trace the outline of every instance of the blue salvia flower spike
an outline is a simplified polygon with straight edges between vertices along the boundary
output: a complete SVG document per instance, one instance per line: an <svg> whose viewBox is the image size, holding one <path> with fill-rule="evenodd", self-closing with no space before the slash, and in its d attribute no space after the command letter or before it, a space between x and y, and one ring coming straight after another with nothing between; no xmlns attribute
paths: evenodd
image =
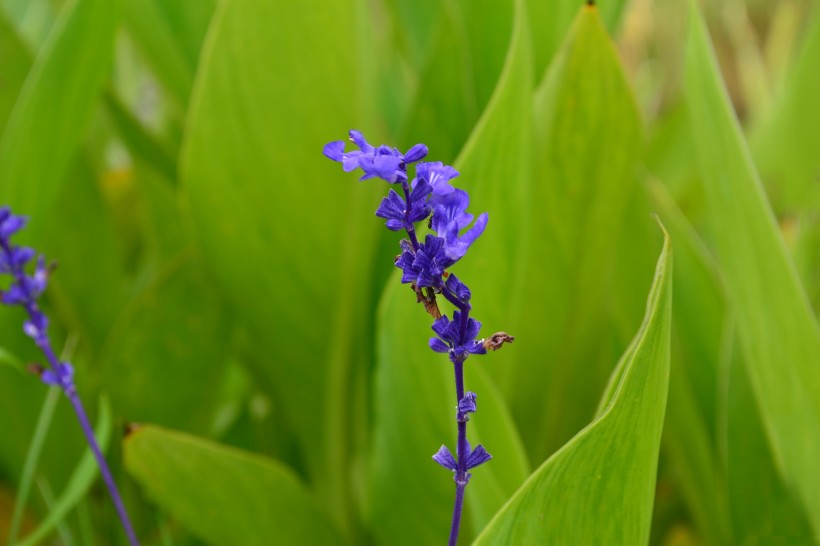
<svg viewBox="0 0 820 546"><path fill-rule="evenodd" d="M0 302L7 305L15 305L23 307L29 317L23 324L23 332L32 339L44 355L49 367L43 370L40 376L43 383L59 386L69 400L75 412L87 442L96 459L105 484L110 494L120 520L131 545L135 546L139 544L117 488L104 457L101 452L74 383L74 367L68 362L61 362L56 355L48 336L48 317L40 310L37 300L47 287L49 269L44 256L39 256L32 275L26 273L27 266L37 253L32 249L13 245L10 237L26 225L26 217L12 214L8 206L1 206L0 211L0 274L9 275L12 279L10 286L0 297Z"/></svg>
<svg viewBox="0 0 820 546"><path fill-rule="evenodd" d="M416 163L427 156L428 148L419 143L403 154L395 148L370 145L359 131L351 130L350 139L360 150L345 152L345 141L332 141L325 146L323 152L328 158L341 163L346 173L360 168L365 174L359 179L380 178L391 184L401 185L401 193L391 188L376 210L376 216L385 220L386 227L392 231L405 231L408 237L400 242L401 252L393 262L402 272L401 282L411 285L419 301L435 319L431 328L438 336L430 338L428 344L433 351L447 354L454 367L457 406L456 417L458 432L455 456L444 444L432 457L436 463L453 472L456 485L456 495L448 545L455 546L459 531L465 488L471 476L467 471L489 461L492 457L481 444L472 450L466 436L466 426L470 414L476 412L476 393L464 391L464 361L471 355L485 354L489 350L495 350L515 338L503 332L497 332L488 338L478 339L481 323L470 316L472 292L461 280L446 270L461 260L487 227L488 215L483 212L473 223L474 215L467 212L469 197L466 191L452 187L451 181L459 175L455 169L440 162ZM440 313L436 299L440 294L455 307L451 318ZM415 225L429 218L429 227L434 233L419 241ZM407 167L415 163L415 177L409 179Z"/></svg>

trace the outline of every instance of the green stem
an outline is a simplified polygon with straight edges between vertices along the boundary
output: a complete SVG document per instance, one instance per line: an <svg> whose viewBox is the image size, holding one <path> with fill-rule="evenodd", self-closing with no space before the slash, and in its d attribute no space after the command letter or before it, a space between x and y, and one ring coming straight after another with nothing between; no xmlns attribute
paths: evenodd
<svg viewBox="0 0 820 546"><path fill-rule="evenodd" d="M53 417L57 402L61 391L58 387L50 387L45 397L23 467L20 484L18 490L8 540L8 544L12 545L16 543L28 499L30 495L35 471L37 467Z"/></svg>

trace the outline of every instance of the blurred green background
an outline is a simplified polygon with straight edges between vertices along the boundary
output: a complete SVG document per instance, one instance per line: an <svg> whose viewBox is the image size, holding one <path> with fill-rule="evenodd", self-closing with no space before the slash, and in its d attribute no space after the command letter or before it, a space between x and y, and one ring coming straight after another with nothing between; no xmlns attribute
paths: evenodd
<svg viewBox="0 0 820 546"><path fill-rule="evenodd" d="M811 0L723 0L702 5L682 0L602 0L594 7L575 0L360 0L301 3L270 0L0 0L0 200L31 220L20 239L59 263L44 299L56 345L76 366L80 393L110 438L108 455L144 544L443 544L449 524L453 483L429 458L441 443L454 444L452 377L447 362L426 347L430 321L391 268L399 240L372 215L387 187L380 180L361 183L321 155L322 145L359 128L373 144L429 145L429 159L456 165L475 212L489 212L488 230L453 271L474 290L474 312L488 333L503 329L517 336L514 346L468 362L466 387L479 393L479 409L469 428L497 458L470 483L462 542L467 545L536 468L594 419L614 369L641 324L663 238L650 213L664 222L673 246L671 374L659 349L648 388L657 401L634 400L634 412L654 417L628 428L608 473L625 478L630 457L658 480L600 497L593 491L569 514L600 510L614 520L636 516L620 505L623 497L641 504L634 529L644 543L663 545L820 545L820 344L816 317L820 297L820 6ZM125 544L109 502L90 462L79 463L85 446L69 405L23 368L40 357L22 331L21 310L2 308L0 326L0 541L6 541L16 506L24 537L36 529L41 544ZM48 435L32 475L24 472L38 419ZM33 489L25 508L15 502L24 483ZM126 424L144 425L123 442ZM594 480L580 472L572 484Z"/></svg>

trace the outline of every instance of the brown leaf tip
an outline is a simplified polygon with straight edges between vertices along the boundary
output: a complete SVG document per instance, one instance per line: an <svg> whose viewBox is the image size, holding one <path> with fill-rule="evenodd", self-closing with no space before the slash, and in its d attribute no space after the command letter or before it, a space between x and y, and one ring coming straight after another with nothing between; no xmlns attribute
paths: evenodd
<svg viewBox="0 0 820 546"><path fill-rule="evenodd" d="M138 423L129 422L124 425L124 437L127 438L137 431L142 428L142 424Z"/></svg>

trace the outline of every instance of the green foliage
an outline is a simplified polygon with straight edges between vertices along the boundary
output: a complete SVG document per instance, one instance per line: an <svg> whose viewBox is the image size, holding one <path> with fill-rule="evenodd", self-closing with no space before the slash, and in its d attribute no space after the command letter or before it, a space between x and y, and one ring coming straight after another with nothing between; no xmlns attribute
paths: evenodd
<svg viewBox="0 0 820 546"><path fill-rule="evenodd" d="M143 423L122 443L113 435L108 455L143 544L436 544L448 534L454 494L452 477L429 459L439 446L455 444L453 375L449 362L426 347L432 321L390 265L399 245L372 214L387 188L380 180L360 183L321 156L322 145L357 127L374 143L429 145L431 159L453 164L462 174L454 183L470 192L472 213L489 212L488 229L453 271L470 286L483 336L504 329L517 337L504 350L467 361L465 386L479 395L467 436L494 455L468 484L460 544L820 545L820 337L816 315L820 302L820 156L815 152L820 114L820 13L815 2L733 0L725 10L666 0L535 1L385 0L302 4L277 0L0 0L0 202L31 218L22 239L59 263L45 296L55 347L76 365L83 400L111 399L96 409L103 437L127 423ZM0 319L0 500L14 494L14 512L0 502L0 537L20 523L17 544L125 544L66 401L52 399L24 364L43 360L21 330L19 309L2 308ZM651 213L670 231L662 242Z"/></svg>
<svg viewBox="0 0 820 546"><path fill-rule="evenodd" d="M645 319L637 335L615 369L595 420L560 449L535 472L488 525L475 544L645 544L649 537L658 453L658 445L663 424L669 375L671 304L671 253L668 235L657 265L655 280L650 291Z"/></svg>
<svg viewBox="0 0 820 546"><path fill-rule="evenodd" d="M125 441L125 463L129 471L161 506L173 513L196 534L215 544L234 545L296 544L342 544L340 538L307 490L290 469L276 461L222 446L187 435L149 426L134 431Z"/></svg>

